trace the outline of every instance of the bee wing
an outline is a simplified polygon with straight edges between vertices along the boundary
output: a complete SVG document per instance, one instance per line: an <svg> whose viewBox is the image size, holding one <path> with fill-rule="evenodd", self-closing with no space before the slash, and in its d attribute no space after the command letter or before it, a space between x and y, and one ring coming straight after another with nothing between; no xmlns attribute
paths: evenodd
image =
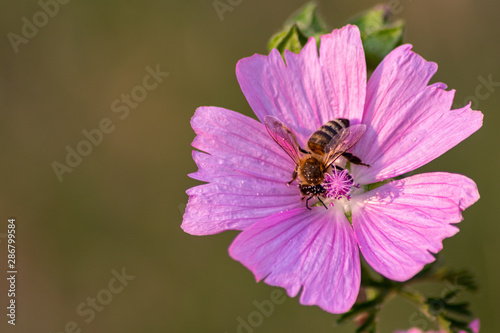
<svg viewBox="0 0 500 333"><path fill-rule="evenodd" d="M297 165L300 164L300 156L299 145L296 136L279 120L273 116L267 115L264 120L266 128L268 132L273 139L292 159Z"/></svg>
<svg viewBox="0 0 500 333"><path fill-rule="evenodd" d="M330 166L336 159L353 146L357 143L364 133L366 129L366 125L362 124L356 124L343 129L337 133L325 147L325 157L324 159L326 167Z"/></svg>

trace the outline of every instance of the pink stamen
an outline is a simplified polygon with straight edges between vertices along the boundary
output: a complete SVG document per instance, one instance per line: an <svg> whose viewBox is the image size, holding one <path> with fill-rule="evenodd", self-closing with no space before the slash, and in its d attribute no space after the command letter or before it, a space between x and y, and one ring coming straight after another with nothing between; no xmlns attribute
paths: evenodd
<svg viewBox="0 0 500 333"><path fill-rule="evenodd" d="M349 195L352 187L357 185L355 185L351 176L348 172L348 170L334 167L332 173L325 173L325 180L323 186L326 191L325 198L340 199L345 196L349 201L352 196Z"/></svg>

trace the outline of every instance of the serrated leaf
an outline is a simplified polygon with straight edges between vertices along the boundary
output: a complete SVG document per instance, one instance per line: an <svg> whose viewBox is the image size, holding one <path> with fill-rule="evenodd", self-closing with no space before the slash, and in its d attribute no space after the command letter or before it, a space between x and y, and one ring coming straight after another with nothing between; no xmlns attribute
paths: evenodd
<svg viewBox="0 0 500 333"><path fill-rule="evenodd" d="M324 34L328 32L325 24L322 18L318 15L316 10L318 6L314 3L310 2L305 5L296 12L289 17L285 22L284 27L295 25L307 36L310 37L319 34Z"/></svg>
<svg viewBox="0 0 500 333"><path fill-rule="evenodd" d="M447 280L456 285L464 288L469 291L477 291L478 287L473 274L467 270L449 270L444 273L443 280Z"/></svg>
<svg viewBox="0 0 500 333"><path fill-rule="evenodd" d="M373 69L383 60L385 56L398 46L402 44L402 40L404 28L404 22L399 20L387 27L373 32L362 39L364 49L367 63L367 67Z"/></svg>
<svg viewBox="0 0 500 333"><path fill-rule="evenodd" d="M390 9L388 5L376 5L376 6L356 16L349 21L352 24L356 25L360 30L362 36L371 34L373 32L382 29L386 24L390 23L391 18L390 15Z"/></svg>
<svg viewBox="0 0 500 333"><path fill-rule="evenodd" d="M444 297L440 298L443 300L441 301L447 302L451 301L455 298L457 297L460 292L460 289L455 289L446 293Z"/></svg>
<svg viewBox="0 0 500 333"><path fill-rule="evenodd" d="M280 52L284 58L285 49L295 53L299 53L302 48L304 47L307 42L308 38L298 29L296 25L292 25L288 31L283 31L273 36L270 41L268 46L269 50L276 49Z"/></svg>
<svg viewBox="0 0 500 333"><path fill-rule="evenodd" d="M350 20L350 23L357 25L360 31L367 62L367 68L373 70L377 66L388 53L401 44L404 30L404 21L400 20L391 23L390 9L388 5L378 5Z"/></svg>
<svg viewBox="0 0 500 333"><path fill-rule="evenodd" d="M468 309L469 305L469 303L463 303L451 304L447 303L449 304L445 304L445 308L448 312L452 312L460 315L467 316L472 316L472 312Z"/></svg>
<svg viewBox="0 0 500 333"><path fill-rule="evenodd" d="M297 53L304 47L310 37L314 37L318 41L320 36L328 32L322 19L316 14L316 5L313 3L308 3L303 7L289 17L285 22L281 31L272 36L268 44L269 51L276 48L284 58L284 51L287 50Z"/></svg>
<svg viewBox="0 0 500 333"><path fill-rule="evenodd" d="M457 320L457 319L446 316L444 316L440 317L448 323L448 328L454 333L459 333L460 331L464 331L472 333L472 329L469 326L469 322L465 321Z"/></svg>

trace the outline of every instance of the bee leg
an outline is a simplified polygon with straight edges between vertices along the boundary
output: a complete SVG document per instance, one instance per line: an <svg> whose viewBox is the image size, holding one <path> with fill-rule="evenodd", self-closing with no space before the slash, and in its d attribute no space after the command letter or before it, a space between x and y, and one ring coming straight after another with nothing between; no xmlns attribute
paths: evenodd
<svg viewBox="0 0 500 333"><path fill-rule="evenodd" d="M292 174L292 180L287 183L288 186L290 186L290 185L297 177L297 171L296 168Z"/></svg>
<svg viewBox="0 0 500 333"><path fill-rule="evenodd" d="M368 167L371 165L366 164L361 161L361 159L354 155L350 153L346 152L345 152L341 154L343 155L342 156L347 159L350 163L358 165L363 165Z"/></svg>
<svg viewBox="0 0 500 333"><path fill-rule="evenodd" d="M312 210L311 209L308 205L309 200L313 198L312 197L308 197L306 201L306 207L308 210ZM301 198L304 199L304 198L305 197Z"/></svg>
<svg viewBox="0 0 500 333"><path fill-rule="evenodd" d="M327 209L329 208L325 205L325 203L321 200L322 199L318 197L319 202L321 202L323 206Z"/></svg>
<svg viewBox="0 0 500 333"><path fill-rule="evenodd" d="M311 152L305 150L299 146L298 148L300 152L301 152L305 154L311 154Z"/></svg>

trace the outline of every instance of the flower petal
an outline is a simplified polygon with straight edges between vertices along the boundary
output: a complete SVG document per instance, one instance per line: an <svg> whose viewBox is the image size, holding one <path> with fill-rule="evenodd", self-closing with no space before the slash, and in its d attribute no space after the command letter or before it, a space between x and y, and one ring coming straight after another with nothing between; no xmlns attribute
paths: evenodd
<svg viewBox="0 0 500 333"><path fill-rule="evenodd" d="M321 37L320 54L320 59L328 95L330 99L330 104L333 110L328 112L329 118L321 125L334 118L346 118L351 120L351 123L359 123L362 117L365 100L366 90L366 61L359 30L356 26L348 25L341 29L335 30L330 34Z"/></svg>
<svg viewBox="0 0 500 333"><path fill-rule="evenodd" d="M462 141L482 126L482 113L471 109L469 105L457 110L451 110L454 95L454 91L445 91L446 85L439 83L427 86L430 79L437 69L437 65L424 59L411 51L411 45L404 45L391 52L377 68L368 83L366 104L362 122L367 125L367 130L352 152L371 167L353 166L353 175L358 183L367 184L397 176L416 169L441 155Z"/></svg>
<svg viewBox="0 0 500 333"><path fill-rule="evenodd" d="M326 210L322 207L316 207L310 211L305 208L300 208L271 216L256 223L242 232L234 241L230 247L229 251L232 258L239 261L253 272L258 282L265 277L265 282L271 285L285 288L291 297L296 296L302 287L300 302L305 305L316 305L329 312L336 313L342 313L348 311L355 302L360 287L360 268L359 255L352 229L342 210L334 207Z"/></svg>
<svg viewBox="0 0 500 333"><path fill-rule="evenodd" d="M442 248L442 240L457 233L459 229L449 223L459 223L462 219L461 212L479 199L477 188L473 181L462 175L438 172L417 175L389 183L352 199L352 218L355 234L362 253L367 262L379 273L390 279L398 281L404 281L412 277L422 269L424 265L431 262L435 259L429 252L438 253Z"/></svg>
<svg viewBox="0 0 500 333"><path fill-rule="evenodd" d="M473 333L478 333L480 328L480 322L478 318L475 318L469 325ZM463 333L466 333L464 330Z"/></svg>
<svg viewBox="0 0 500 333"><path fill-rule="evenodd" d="M417 328L410 328L409 330L405 331L396 331L393 333L438 333L440 332L435 332L427 331L429 332L424 332L421 330Z"/></svg>
<svg viewBox="0 0 500 333"><path fill-rule="evenodd" d="M212 107L202 107L197 110L192 120L192 126L197 134L192 146L208 153L194 151L192 156L200 169L190 177L211 183L190 188L187 192L190 197L185 212L182 225L183 230L191 234L200 235L212 234L231 229L242 230L261 218L286 210L295 208L303 205L298 188L286 184L291 178L295 165L288 155L273 141L262 124L250 118L229 110Z"/></svg>
<svg viewBox="0 0 500 333"><path fill-rule="evenodd" d="M335 30L330 34L322 37L319 60L318 58L316 41L312 37L299 54L286 52L286 66L278 50L272 50L269 56L257 55L240 60L236 67L236 74L242 90L255 114L262 122L267 114L276 116L295 132L301 143L305 144L308 137L322 125L332 119L341 117L360 120L363 110L366 86L366 68L364 54L358 28L354 26L347 26L339 30Z"/></svg>

